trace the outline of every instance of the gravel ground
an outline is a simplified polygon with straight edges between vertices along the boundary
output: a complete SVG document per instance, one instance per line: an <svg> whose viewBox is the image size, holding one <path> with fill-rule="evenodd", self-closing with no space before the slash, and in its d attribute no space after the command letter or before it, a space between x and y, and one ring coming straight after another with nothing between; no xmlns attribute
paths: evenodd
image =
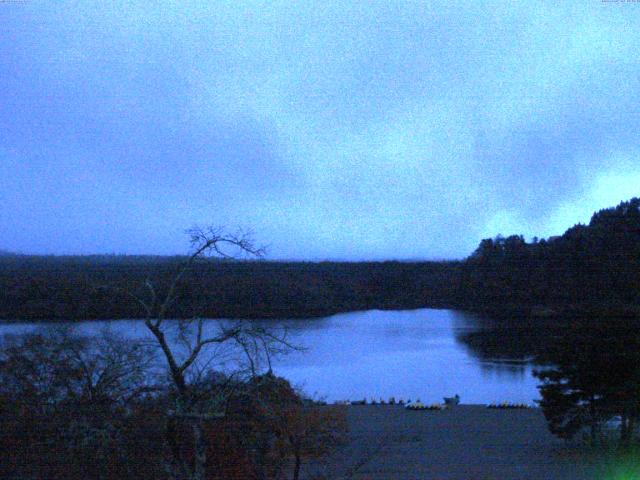
<svg viewBox="0 0 640 480"><path fill-rule="evenodd" d="M584 448L567 444L548 433L544 417L539 409L517 410L495 410L476 405L461 405L442 411L409 411L399 406L346 406L350 429L349 442L319 464L303 465L303 478L349 479L360 480L398 479L461 480L604 480L613 477L605 472L606 458L588 455Z"/></svg>

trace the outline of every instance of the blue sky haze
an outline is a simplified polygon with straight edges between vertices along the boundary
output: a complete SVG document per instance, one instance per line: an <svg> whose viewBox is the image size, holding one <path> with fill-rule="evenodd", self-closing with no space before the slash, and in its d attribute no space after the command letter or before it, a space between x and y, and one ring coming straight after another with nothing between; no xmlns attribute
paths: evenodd
<svg viewBox="0 0 640 480"><path fill-rule="evenodd" d="M259 242L270 245L269 258L316 259L463 258L485 237L521 233L528 237L556 235L577 222L587 222L592 212L640 194L640 3L592 0L521 2L376 2L147 2L44 2L0 3L0 248L30 253L181 253L187 250L184 230L195 224L251 228Z"/></svg>

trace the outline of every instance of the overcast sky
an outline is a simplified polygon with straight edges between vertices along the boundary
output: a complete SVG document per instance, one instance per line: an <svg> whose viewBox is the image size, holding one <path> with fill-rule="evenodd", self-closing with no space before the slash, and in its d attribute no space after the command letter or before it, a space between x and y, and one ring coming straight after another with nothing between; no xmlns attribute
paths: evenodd
<svg viewBox="0 0 640 480"><path fill-rule="evenodd" d="M184 253L188 246L184 230L195 224L250 228L259 242L269 245L269 258L315 259L463 258L484 238L515 233L543 237L559 234L577 222L587 222L594 211L640 194L640 3L593 0L566 1L318 2L78 2L27 0L0 3L0 249L34 253Z"/></svg>

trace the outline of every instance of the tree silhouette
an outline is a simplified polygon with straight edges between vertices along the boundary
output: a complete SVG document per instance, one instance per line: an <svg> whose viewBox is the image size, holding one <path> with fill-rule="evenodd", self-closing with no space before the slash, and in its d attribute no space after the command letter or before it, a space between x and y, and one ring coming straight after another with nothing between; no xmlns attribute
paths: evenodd
<svg viewBox="0 0 640 480"><path fill-rule="evenodd" d="M602 426L609 420L615 418L619 419L619 446L626 447L631 442L640 413L640 335L633 326L607 325L589 326L579 325L568 331L553 343L541 360L551 366L533 373L543 382L539 387L542 398L540 405L546 418L551 432L562 438L571 438L584 429L588 429L591 444L598 444L602 439Z"/></svg>

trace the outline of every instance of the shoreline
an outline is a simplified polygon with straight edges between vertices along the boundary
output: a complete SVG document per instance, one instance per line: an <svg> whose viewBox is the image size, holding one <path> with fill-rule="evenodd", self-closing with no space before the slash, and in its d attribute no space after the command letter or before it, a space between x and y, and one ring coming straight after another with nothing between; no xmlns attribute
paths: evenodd
<svg viewBox="0 0 640 480"><path fill-rule="evenodd" d="M577 443L570 443L557 439L548 431L544 417L539 408L519 409L490 409L483 405L463 404L439 411L411 411L396 405L345 406L350 430L346 444L321 461L304 465L302 478L309 479L324 474L324 478L364 480L420 479L455 480L541 480L593 480L607 477L614 459L605 453L594 453Z"/></svg>
<svg viewBox="0 0 640 480"><path fill-rule="evenodd" d="M618 305L582 305L578 304L556 305L471 305L467 304L457 305L450 303L436 302L429 305L372 305L353 308L343 308L289 312L279 311L265 315L232 314L206 315L195 316L209 320L238 320L261 321L296 320L313 320L338 315L376 310L381 311L409 311L425 309L442 310L454 310L468 313L495 320L512 321L530 321L537 322L571 320L619 319L632 320L640 320L640 305L630 304ZM50 324L71 322L132 320L144 320L144 316L133 315L115 316L97 316L58 318L36 316L23 318L0 318L0 324L29 323L37 323ZM191 316L185 317L175 316L171 320L184 320L195 318Z"/></svg>

